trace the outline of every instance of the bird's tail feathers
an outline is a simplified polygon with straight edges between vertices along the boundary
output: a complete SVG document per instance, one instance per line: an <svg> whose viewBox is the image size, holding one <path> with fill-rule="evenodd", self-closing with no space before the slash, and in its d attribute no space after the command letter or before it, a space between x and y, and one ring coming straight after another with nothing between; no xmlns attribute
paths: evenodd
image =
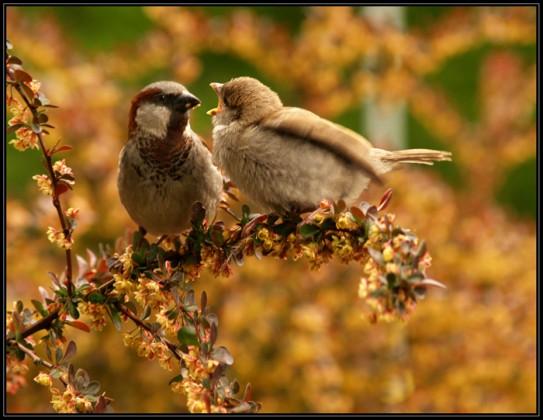
<svg viewBox="0 0 543 420"><path fill-rule="evenodd" d="M450 152L427 149L410 149L395 151L389 151L376 148L372 148L372 155L380 161L384 169L383 173L393 169L398 163L411 163L429 165L433 165L434 162L439 161L452 161L452 155Z"/></svg>

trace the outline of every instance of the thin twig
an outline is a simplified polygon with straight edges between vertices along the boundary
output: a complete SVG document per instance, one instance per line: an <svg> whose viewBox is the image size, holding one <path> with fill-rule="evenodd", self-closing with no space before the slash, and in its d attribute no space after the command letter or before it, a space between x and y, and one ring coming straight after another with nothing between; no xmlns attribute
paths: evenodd
<svg viewBox="0 0 543 420"><path fill-rule="evenodd" d="M38 138L40 149L44 157L51 181L52 185L52 201L57 213L65 239L70 242L71 236L71 232L63 212L59 197L57 193L57 179L54 173L51 156L47 153L41 133L35 133ZM71 249L65 249L66 259L66 284L69 297L73 298L72 265ZM38 107L32 104L26 96L19 83L16 83L15 88L28 107L32 114L34 121L39 121L39 115L37 111Z"/></svg>
<svg viewBox="0 0 543 420"><path fill-rule="evenodd" d="M116 306L123 314L129 318L139 327L145 330L151 334L157 341L163 342L177 359L181 361L181 357L177 352L177 347L172 343L168 340L160 336L155 332L141 320L136 316L127 308L120 304Z"/></svg>
<svg viewBox="0 0 543 420"><path fill-rule="evenodd" d="M35 363L40 364L44 366L49 369L51 369L55 368L55 366L49 362L46 361L41 358L33 351L21 344L21 343L17 342L17 347L31 358ZM66 388L67 384L61 377L59 379L63 384Z"/></svg>

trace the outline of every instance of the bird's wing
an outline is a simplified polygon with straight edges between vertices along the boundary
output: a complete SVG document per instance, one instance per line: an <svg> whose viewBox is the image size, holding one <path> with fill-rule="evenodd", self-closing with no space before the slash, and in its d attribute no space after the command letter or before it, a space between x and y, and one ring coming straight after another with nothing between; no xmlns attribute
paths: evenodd
<svg viewBox="0 0 543 420"><path fill-rule="evenodd" d="M309 141L319 146L327 149L357 166L375 180L382 183L380 178L369 157L372 146L370 142L356 132L329 121L307 110L293 107L284 107L261 120L261 126L278 132Z"/></svg>

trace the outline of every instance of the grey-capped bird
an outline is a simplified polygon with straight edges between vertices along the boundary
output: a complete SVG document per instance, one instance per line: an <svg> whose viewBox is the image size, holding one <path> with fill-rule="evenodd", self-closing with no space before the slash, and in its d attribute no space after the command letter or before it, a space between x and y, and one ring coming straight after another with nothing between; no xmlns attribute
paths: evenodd
<svg viewBox="0 0 543 420"><path fill-rule="evenodd" d="M133 98L129 114L128 141L120 153L117 183L121 201L132 219L141 227L153 234L157 235L178 233L189 226L193 203L199 201L206 208L208 220L213 218L222 193L223 185L222 176L212 162L211 154L198 136L190 129L189 118L191 110L201 104L200 100L189 92L183 85L172 81L159 81L146 86Z"/></svg>
<svg viewBox="0 0 543 420"><path fill-rule="evenodd" d="M303 211L315 208L322 199L342 200L351 205L368 186L371 180L382 183L381 176L394 168L400 163L416 163L432 165L434 161L451 161L451 152L417 149L389 151L373 147L369 141L357 133L323 118L305 109L284 106L278 95L268 87L256 79L248 77L237 77L223 84L214 82L210 84L218 97L218 106L207 113L212 116L213 127L213 161L249 198L264 208L280 212Z"/></svg>

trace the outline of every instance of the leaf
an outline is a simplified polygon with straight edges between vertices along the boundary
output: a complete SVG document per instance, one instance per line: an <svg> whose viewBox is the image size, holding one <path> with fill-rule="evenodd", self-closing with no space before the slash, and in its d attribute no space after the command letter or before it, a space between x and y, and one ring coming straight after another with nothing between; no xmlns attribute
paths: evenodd
<svg viewBox="0 0 543 420"><path fill-rule="evenodd" d="M144 309L143 314L141 318L141 320L146 320L151 314L151 307L150 305L146 305Z"/></svg>
<svg viewBox="0 0 543 420"><path fill-rule="evenodd" d="M15 64L22 65L22 62L18 57L14 56L9 56L9 58L7 60L7 64Z"/></svg>
<svg viewBox="0 0 543 420"><path fill-rule="evenodd" d="M89 382L87 386L82 390L84 394L96 396L100 391L101 386L99 382L95 380Z"/></svg>
<svg viewBox="0 0 543 420"><path fill-rule="evenodd" d="M72 150L72 146L67 145L63 145L58 148L53 150L51 153L52 154L69 151Z"/></svg>
<svg viewBox="0 0 543 420"><path fill-rule="evenodd" d="M211 324L210 329L210 331L209 342L212 347L216 341L218 334L217 324Z"/></svg>
<svg viewBox="0 0 543 420"><path fill-rule="evenodd" d="M201 299L200 308L201 312L204 313L207 305L207 295L205 291L202 291L201 295Z"/></svg>
<svg viewBox="0 0 543 420"><path fill-rule="evenodd" d="M299 231L303 238L307 239L312 237L321 232L320 227L316 225L312 224L305 224L300 227Z"/></svg>
<svg viewBox="0 0 543 420"><path fill-rule="evenodd" d="M59 347L58 346L55 350L55 364L60 364L61 361L63 356L62 349Z"/></svg>
<svg viewBox="0 0 543 420"><path fill-rule="evenodd" d="M179 382L183 380L183 376L182 375L178 375L174 377L168 382L168 385L170 385L174 383Z"/></svg>
<svg viewBox="0 0 543 420"><path fill-rule="evenodd" d="M217 315L213 313L210 313L205 316L205 319L209 324L211 326L215 325L217 328L219 324Z"/></svg>
<svg viewBox="0 0 543 420"><path fill-rule="evenodd" d="M70 359L76 354L77 348L76 344L75 342L71 340L68 344L65 352L63 358L64 361L66 361Z"/></svg>
<svg viewBox="0 0 543 420"><path fill-rule="evenodd" d="M190 325L188 325L183 327L178 331L177 336L178 339L180 343L187 345L198 345L198 340L194 326Z"/></svg>
<svg viewBox="0 0 543 420"><path fill-rule="evenodd" d="M211 353L211 357L215 360L219 362L229 366L233 364L234 363L234 359L232 355L230 353L224 346L220 346L220 347L214 349Z"/></svg>
<svg viewBox="0 0 543 420"><path fill-rule="evenodd" d="M93 292L88 295L88 301L92 303L103 303L106 301L106 297L102 294L99 292Z"/></svg>
<svg viewBox="0 0 543 420"><path fill-rule="evenodd" d="M72 321L70 320L66 320L65 322L66 324L83 331L88 333L89 332L91 331L89 326L85 323L83 321L77 320Z"/></svg>
<svg viewBox="0 0 543 420"><path fill-rule="evenodd" d="M112 321L112 322L117 330L121 332L122 327L122 323L119 311L115 308L112 306L108 306L109 310L108 312Z"/></svg>
<svg viewBox="0 0 543 420"><path fill-rule="evenodd" d="M52 368L49 372L50 376L54 378L54 379L58 379L62 376L64 372L60 369L56 368Z"/></svg>
<svg viewBox="0 0 543 420"><path fill-rule="evenodd" d="M433 279L428 278L423 280L418 284L438 287L440 288L447 289L447 286L440 282Z"/></svg>
<svg viewBox="0 0 543 420"><path fill-rule="evenodd" d="M39 134L42 132L42 127L38 124L34 122L32 122L31 124L30 122L30 127L34 133Z"/></svg>
<svg viewBox="0 0 543 420"><path fill-rule="evenodd" d="M244 204L242 207L242 216L241 225L244 225L249 222L250 218L250 209L248 205Z"/></svg>
<svg viewBox="0 0 543 420"><path fill-rule="evenodd" d="M30 82L32 81L32 77L26 72L18 69L14 71L14 76L16 81L21 82Z"/></svg>
<svg viewBox="0 0 543 420"><path fill-rule="evenodd" d="M51 272L48 272L48 274L52 280L53 284L59 287L61 287L60 281L59 280L55 273Z"/></svg>
<svg viewBox="0 0 543 420"><path fill-rule="evenodd" d="M253 395L252 385L249 383L247 383L244 393L243 398L244 401L248 401L252 400L252 393Z"/></svg>
<svg viewBox="0 0 543 420"><path fill-rule="evenodd" d="M392 188L388 188L382 197L377 207L377 211L381 211L385 209L388 205L391 199L392 195Z"/></svg>
<svg viewBox="0 0 543 420"><path fill-rule="evenodd" d="M195 296L194 290L189 290L185 295L183 299L183 309L188 312L193 312L197 310L198 310L198 306L196 305Z"/></svg>
<svg viewBox="0 0 543 420"><path fill-rule="evenodd" d="M90 383L90 379L89 375L84 369L80 368L76 371L75 376L74 384L76 388L76 389L81 391L85 389L89 384Z"/></svg>
<svg viewBox="0 0 543 420"><path fill-rule="evenodd" d="M59 196L68 191L73 188L68 184L59 180L56 185L55 189L55 193L58 197Z"/></svg>
<svg viewBox="0 0 543 420"><path fill-rule="evenodd" d="M39 286L38 289L41 296L44 301L47 299L49 299L49 296L47 290L41 286Z"/></svg>
<svg viewBox="0 0 543 420"><path fill-rule="evenodd" d="M80 315L78 310L76 306L71 300L67 300L66 303L66 305L68 312L72 318L77 319L78 319Z"/></svg>
<svg viewBox="0 0 543 420"><path fill-rule="evenodd" d="M103 396L105 395L100 395L96 404L94 408L94 413L103 413L107 407L108 403L108 401L106 397Z"/></svg>

